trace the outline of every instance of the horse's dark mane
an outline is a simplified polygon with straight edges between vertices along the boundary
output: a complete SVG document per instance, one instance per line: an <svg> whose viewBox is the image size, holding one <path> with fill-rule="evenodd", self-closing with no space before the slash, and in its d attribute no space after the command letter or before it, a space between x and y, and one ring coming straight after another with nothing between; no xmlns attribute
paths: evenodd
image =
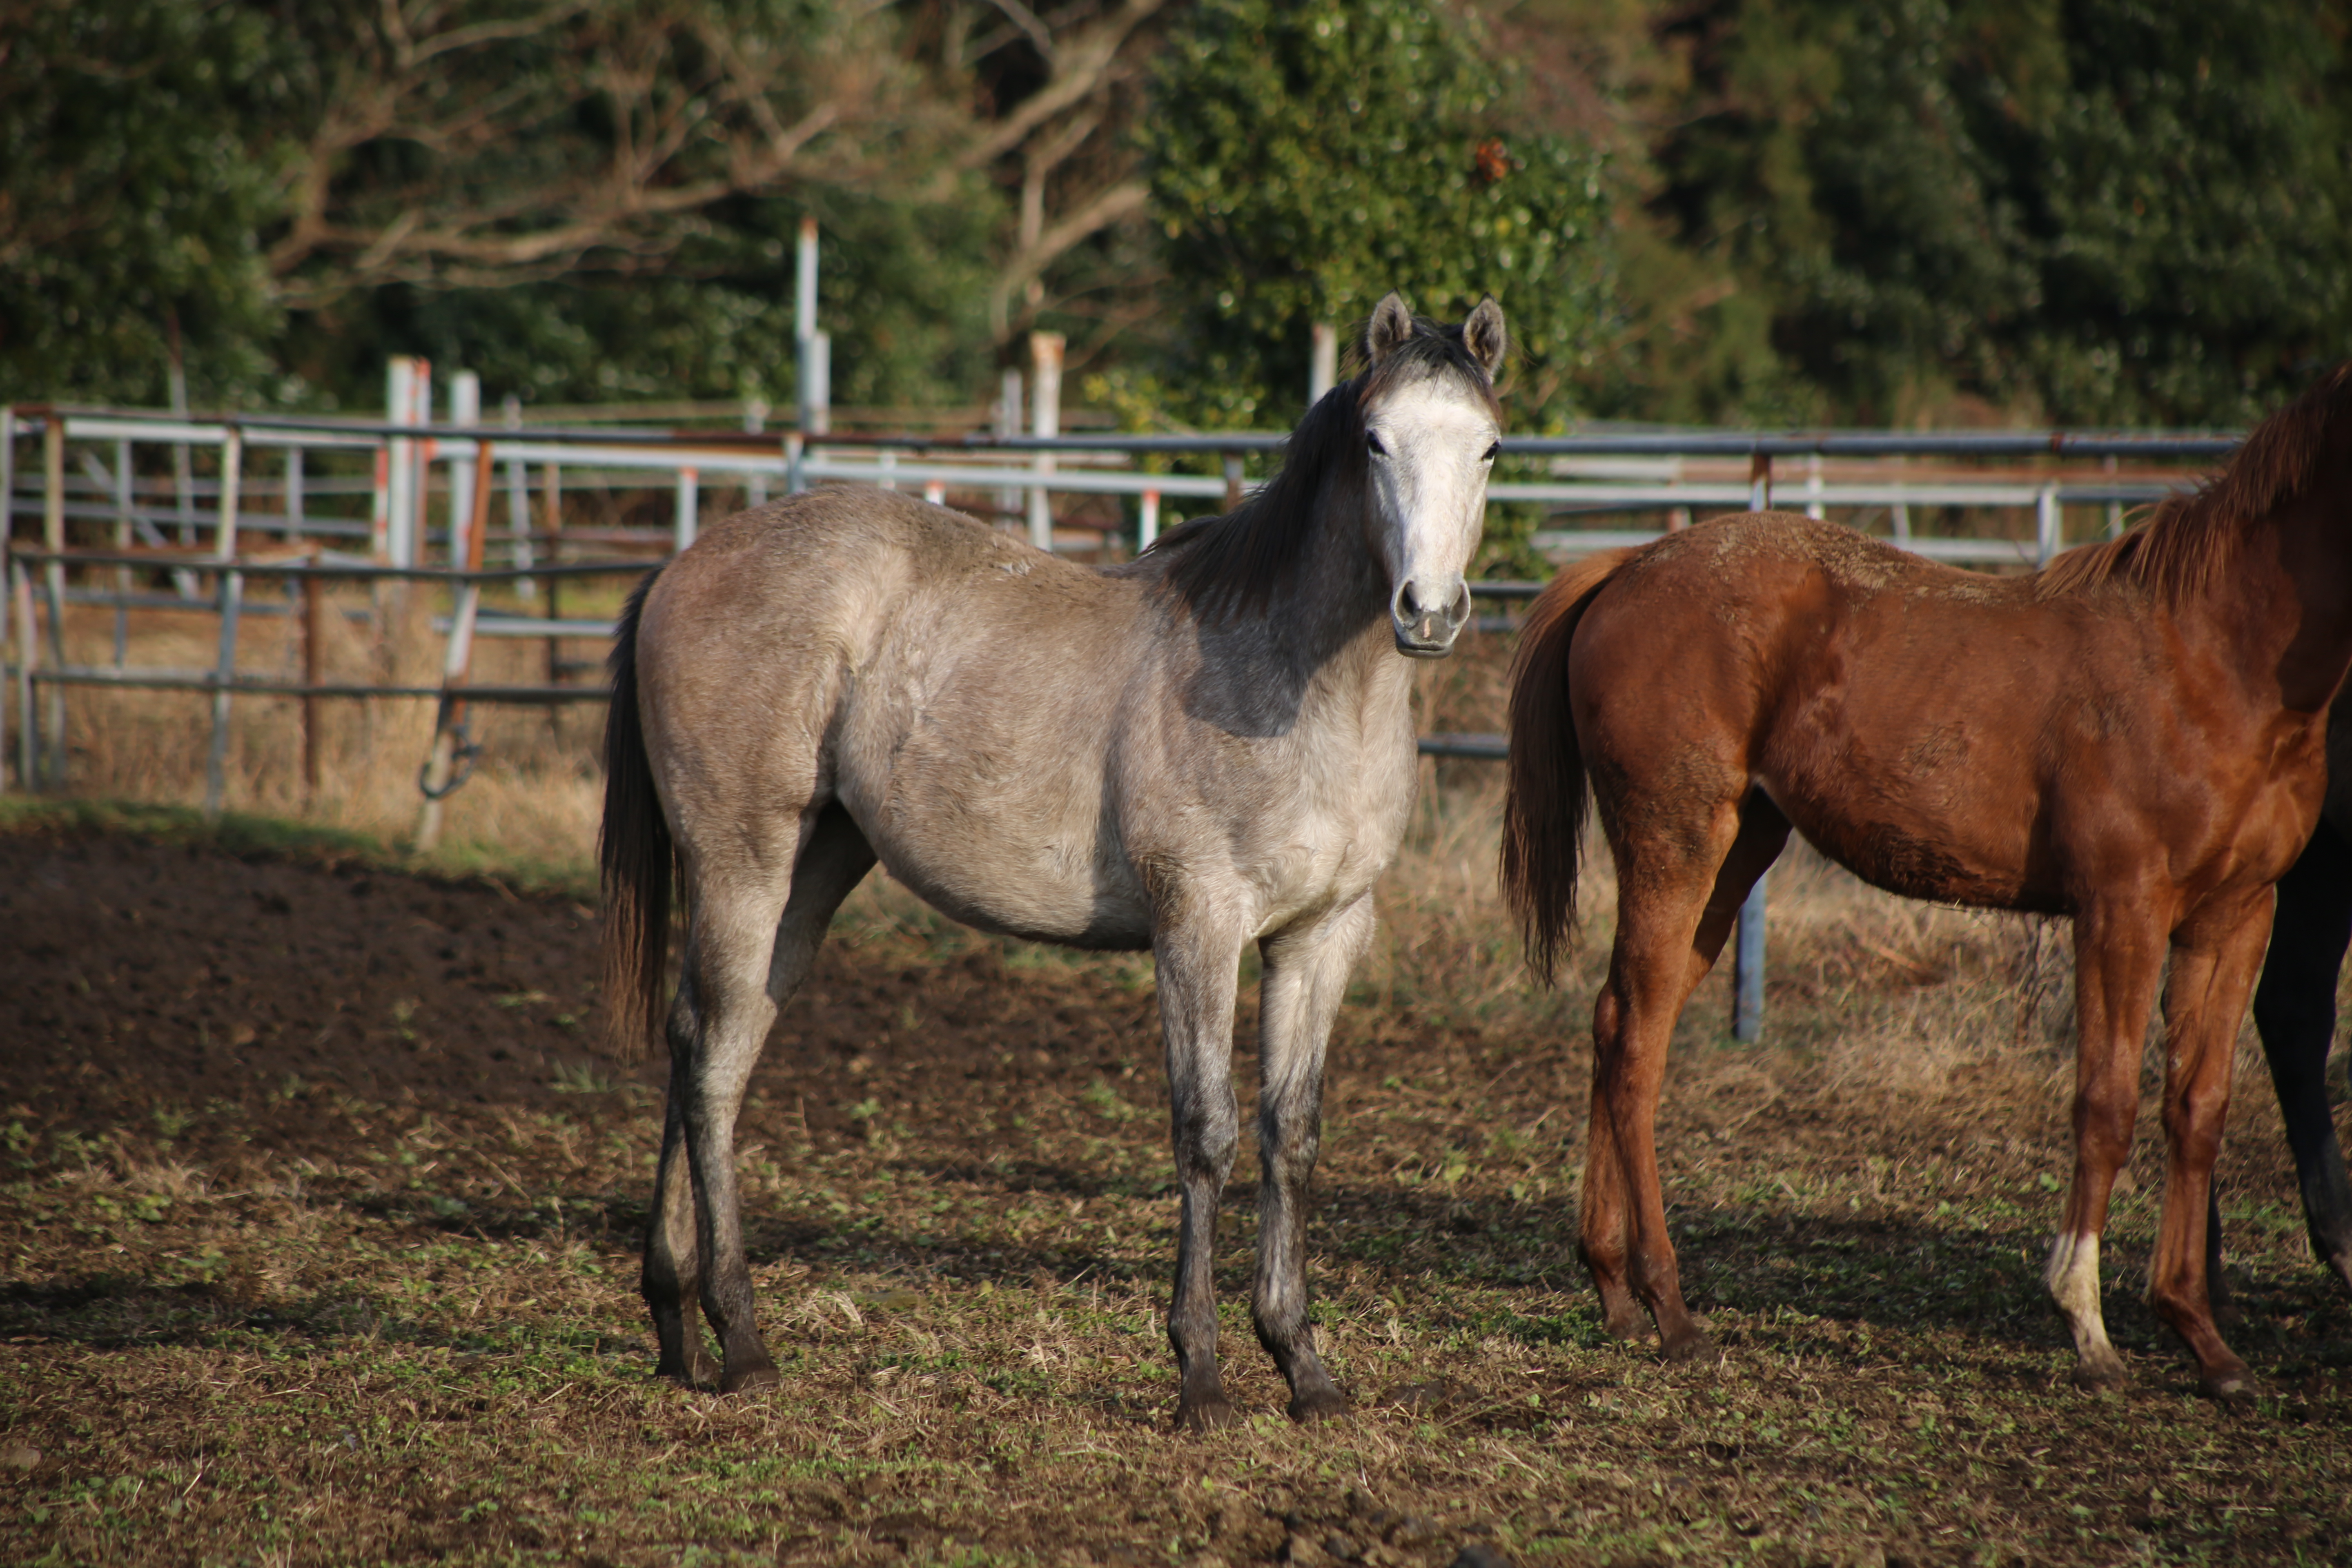
<svg viewBox="0 0 2352 1568"><path fill-rule="evenodd" d="M2189 493L2158 502L2146 522L2114 541L2071 551L2058 557L2042 575L2043 595L2080 593L2112 584L2136 587L2165 602L2176 604L2202 595L2227 568L2250 526L2308 489L2317 478L2321 458L2333 447L2352 440L2352 361L2333 369L2287 407L2259 423L2222 471Z"/></svg>
<svg viewBox="0 0 2352 1568"><path fill-rule="evenodd" d="M1282 447L1282 461L1275 476L1233 511L1188 521L1160 538L1150 553L1167 559L1166 582L1199 614L1214 619L1263 609L1291 583L1320 521L1318 501L1338 466L1338 493L1361 488L1366 464L1364 407L1404 384L1445 375L1458 376L1479 395L1500 420L1500 408L1487 373L1464 344L1462 329L1415 317L1413 333L1369 372L1337 385L1310 409Z"/></svg>

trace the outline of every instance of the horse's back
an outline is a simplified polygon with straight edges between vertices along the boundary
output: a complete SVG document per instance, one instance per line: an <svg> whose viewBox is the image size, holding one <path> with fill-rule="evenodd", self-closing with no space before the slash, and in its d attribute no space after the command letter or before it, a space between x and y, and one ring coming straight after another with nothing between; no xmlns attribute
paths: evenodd
<svg viewBox="0 0 2352 1568"><path fill-rule="evenodd" d="M667 568L646 601L638 649L649 745L682 837L691 847L703 822L713 842L749 841L763 859L786 847L800 815L837 800L891 872L949 914L985 928L1092 945L1132 946L1149 936L1107 805L1113 805L1124 700L1152 644L1144 586L1045 554L968 518L891 492L844 489L800 496L727 520Z"/></svg>

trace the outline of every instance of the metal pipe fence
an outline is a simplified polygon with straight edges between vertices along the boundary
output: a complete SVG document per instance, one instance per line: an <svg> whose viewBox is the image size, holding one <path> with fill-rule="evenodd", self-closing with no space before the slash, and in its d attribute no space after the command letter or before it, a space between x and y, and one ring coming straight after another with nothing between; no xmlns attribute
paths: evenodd
<svg viewBox="0 0 2352 1568"><path fill-rule="evenodd" d="M0 619L0 669L14 698L15 778L22 789L64 784L68 689L107 688L210 693L206 813L218 813L233 698L294 697L305 702L306 765L315 784L315 704L321 700L437 700L434 748L420 774L420 845L437 833L440 799L463 782L470 757L467 703L559 704L604 700L602 687L564 682L561 642L610 637L610 620L562 613L565 582L646 571L694 542L703 510L731 490L756 505L778 481L790 492L831 484L912 490L1024 531L1044 548L1084 551L1152 544L1170 503L1231 510L1286 437L1275 434L1000 434L919 435L530 426L427 422L421 388L394 387L391 420L246 413L202 418L100 407L0 407L0 517L10 542ZM2120 531L2126 508L2161 500L2193 481L2181 464L2207 464L2234 449L2237 437L2205 433L1623 431L1505 438L1489 506L1539 518L1528 542L1552 561L1655 539L1707 510L1748 511L1784 502L1874 531L1899 548L1952 563L2039 567L2069 543ZM436 585L447 593L442 679L435 685L327 681L317 667L320 587L329 582ZM216 658L209 668L139 668L125 662L131 610L183 609L217 616ZM255 614L303 617L307 677L298 680L237 668L238 623ZM483 637L546 638L551 678L541 685L470 683L471 647ZM1737 1035L1751 1039L1761 1018L1762 883L1736 943ZM63 628L68 605L115 610L114 665L69 664ZM1500 734L1432 734L1420 746L1431 757L1492 761L1507 754ZM1504 603L1532 596L1539 583L1487 582L1473 592ZM19 443L39 437L37 482L20 484ZM518 605L485 609L483 587L510 584ZM18 519L39 519L39 543L14 542ZM281 601L247 600L248 584L276 584ZM1650 526L1590 526L1626 517L1654 517ZM1036 428L1055 430L1059 413L1039 406ZM593 502L602 522L574 516Z"/></svg>

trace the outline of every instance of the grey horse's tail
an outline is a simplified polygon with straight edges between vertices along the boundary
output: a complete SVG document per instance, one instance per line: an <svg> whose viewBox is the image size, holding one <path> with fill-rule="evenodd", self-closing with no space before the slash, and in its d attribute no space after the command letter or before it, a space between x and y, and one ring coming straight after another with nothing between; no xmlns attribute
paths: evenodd
<svg viewBox="0 0 2352 1568"><path fill-rule="evenodd" d="M1509 752L1500 866L1503 887L1519 918L1530 965L1543 983L1551 984L1574 931L1584 824L1590 803L1589 779L1570 707L1568 668L1574 635L1591 600L1633 552L1598 552L1557 575L1532 605L1513 662L1508 702Z"/></svg>
<svg viewBox="0 0 2352 1568"><path fill-rule="evenodd" d="M675 848L646 754L637 700L636 635L644 602L659 571L648 574L631 595L622 611L608 664L611 691L604 748L607 784L597 849L604 909L601 968L610 1048L620 1060L636 1062L661 1030L673 884L677 872Z"/></svg>

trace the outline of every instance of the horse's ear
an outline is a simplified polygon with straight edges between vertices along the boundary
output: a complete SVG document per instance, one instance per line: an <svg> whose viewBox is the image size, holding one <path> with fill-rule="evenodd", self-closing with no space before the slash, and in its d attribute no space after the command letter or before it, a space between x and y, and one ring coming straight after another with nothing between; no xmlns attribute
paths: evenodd
<svg viewBox="0 0 2352 1568"><path fill-rule="evenodd" d="M1491 383L1499 377L1508 344L1503 311L1494 298L1489 295L1483 298L1465 321L1463 329L1465 345L1485 369Z"/></svg>
<svg viewBox="0 0 2352 1568"><path fill-rule="evenodd" d="M1369 365L1376 367L1413 334L1412 316L1399 293L1392 290L1381 299L1372 313L1366 333L1366 355Z"/></svg>

